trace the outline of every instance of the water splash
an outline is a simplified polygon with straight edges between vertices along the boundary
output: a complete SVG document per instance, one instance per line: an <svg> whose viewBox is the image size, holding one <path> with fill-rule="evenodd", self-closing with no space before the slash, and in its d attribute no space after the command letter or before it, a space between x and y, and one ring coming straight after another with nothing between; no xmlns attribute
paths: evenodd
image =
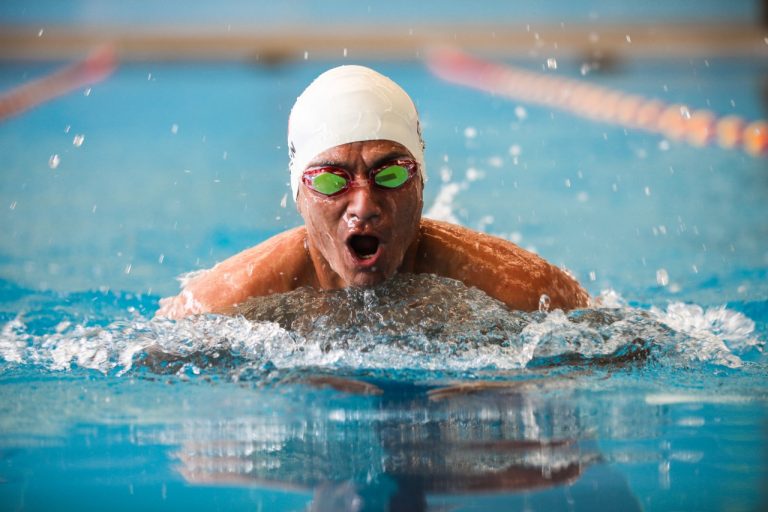
<svg viewBox="0 0 768 512"><path fill-rule="evenodd" d="M742 314L723 308L708 308L672 302L666 310L629 308L615 291L604 292L594 302L593 308L568 312L542 310L530 313L508 310L503 304L457 281L430 275L399 275L376 288L321 291L303 287L290 293L252 299L235 310L236 316L202 315L177 321L148 319L135 312L134 317L91 326L83 314L70 320L61 316L41 332L21 315L6 322L0 331L0 372L19 365L53 371L70 371L80 367L108 374L172 374L187 376L205 375L236 380L264 380L276 371L321 367L330 371L353 369L454 372L503 371L557 365L644 365L646 360L670 367L710 364L734 368L744 364L740 356L762 348L764 343L754 334L755 323Z"/></svg>

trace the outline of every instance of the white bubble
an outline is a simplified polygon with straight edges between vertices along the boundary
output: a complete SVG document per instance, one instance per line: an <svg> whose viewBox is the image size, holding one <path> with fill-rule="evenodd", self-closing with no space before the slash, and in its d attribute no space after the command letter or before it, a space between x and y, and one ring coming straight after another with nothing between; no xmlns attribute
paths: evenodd
<svg viewBox="0 0 768 512"><path fill-rule="evenodd" d="M669 283L669 276L667 270L663 268L661 268L656 271L656 282L661 286L667 286Z"/></svg>
<svg viewBox="0 0 768 512"><path fill-rule="evenodd" d="M170 130L173 135L177 134L179 129L179 125L175 123L172 125Z"/></svg>
<svg viewBox="0 0 768 512"><path fill-rule="evenodd" d="M476 128L469 126L471 127L466 127L464 131L464 136L469 139L473 139L477 136L477 132Z"/></svg>
<svg viewBox="0 0 768 512"><path fill-rule="evenodd" d="M465 175L467 180L471 182L479 179L483 177L484 176L482 172L476 169L471 167L472 168L468 168Z"/></svg>
<svg viewBox="0 0 768 512"><path fill-rule="evenodd" d="M55 169L59 166L60 162L60 158L58 154L54 154L50 156L48 163L49 168L54 169Z"/></svg>
<svg viewBox="0 0 768 512"><path fill-rule="evenodd" d="M503 161L501 157L495 156L493 156L488 159L488 164L492 167L498 168L502 167L503 163Z"/></svg>
<svg viewBox="0 0 768 512"><path fill-rule="evenodd" d="M80 134L76 134L73 139L73 145L76 147L81 147L84 141L84 135Z"/></svg>
<svg viewBox="0 0 768 512"><path fill-rule="evenodd" d="M521 121L526 119L527 117L527 112L525 108L521 106L517 106L514 110L515 116Z"/></svg>
<svg viewBox="0 0 768 512"><path fill-rule="evenodd" d="M539 301L538 310L545 313L549 311L551 303L551 300L549 296L543 293L540 297Z"/></svg>
<svg viewBox="0 0 768 512"><path fill-rule="evenodd" d="M557 60L554 58L548 58L547 61L547 68L552 70L556 70L558 66L557 65Z"/></svg>

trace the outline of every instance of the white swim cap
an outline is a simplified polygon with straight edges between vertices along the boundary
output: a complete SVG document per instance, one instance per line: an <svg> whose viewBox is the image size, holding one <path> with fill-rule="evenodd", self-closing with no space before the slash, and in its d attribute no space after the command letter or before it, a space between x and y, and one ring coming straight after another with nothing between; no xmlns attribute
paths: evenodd
<svg viewBox="0 0 768 512"><path fill-rule="evenodd" d="M426 179L424 164L424 144L421 136L418 115L412 100L402 88L390 79L366 67L354 65L345 65L328 70L316 78L297 99L290 114L288 128L288 142L290 161L291 184L294 200L296 200L302 175L307 165L316 155L333 147L352 142L375 140L390 140L401 144L409 150L419 165L422 179Z"/></svg>

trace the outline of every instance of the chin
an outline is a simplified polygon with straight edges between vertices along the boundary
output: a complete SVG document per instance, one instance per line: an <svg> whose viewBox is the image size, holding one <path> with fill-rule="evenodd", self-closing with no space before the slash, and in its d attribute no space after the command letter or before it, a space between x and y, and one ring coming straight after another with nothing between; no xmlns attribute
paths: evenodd
<svg viewBox="0 0 768 512"><path fill-rule="evenodd" d="M387 277L381 273L375 272L377 273L359 273L354 275L347 281L351 287L372 287L377 285L385 281Z"/></svg>

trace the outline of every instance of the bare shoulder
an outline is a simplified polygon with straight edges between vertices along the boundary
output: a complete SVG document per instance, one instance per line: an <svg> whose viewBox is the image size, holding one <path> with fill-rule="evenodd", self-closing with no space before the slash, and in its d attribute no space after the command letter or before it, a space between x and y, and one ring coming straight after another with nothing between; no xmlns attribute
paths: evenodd
<svg viewBox="0 0 768 512"><path fill-rule="evenodd" d="M298 227L276 235L219 263L211 269L199 273L187 283L179 295L161 300L161 307L156 315L177 318L192 314L208 312L223 312L250 297L290 291L311 281L311 267L305 247L306 232L304 227Z"/></svg>
<svg viewBox="0 0 768 512"><path fill-rule="evenodd" d="M550 299L552 308L570 309L588 306L589 296L573 277L537 255L523 249L512 242L453 224L423 218L416 268L417 272L432 273L460 280L468 285L477 287L514 309L537 310L541 295L547 295Z"/></svg>

